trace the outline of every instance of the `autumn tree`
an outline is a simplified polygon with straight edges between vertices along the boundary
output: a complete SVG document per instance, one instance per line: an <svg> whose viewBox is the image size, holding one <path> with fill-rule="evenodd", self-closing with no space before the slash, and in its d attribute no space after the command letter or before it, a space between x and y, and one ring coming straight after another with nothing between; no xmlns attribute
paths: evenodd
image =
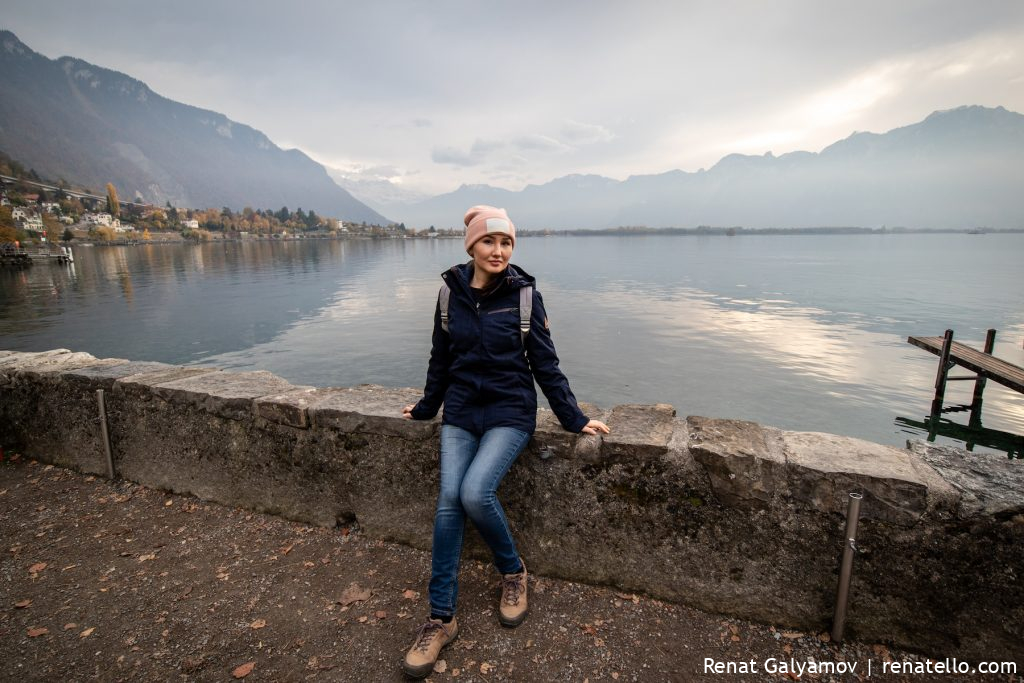
<svg viewBox="0 0 1024 683"><path fill-rule="evenodd" d="M56 238L60 231L61 225L59 221L50 214L43 214L42 219L46 236L52 240Z"/></svg>
<svg viewBox="0 0 1024 683"><path fill-rule="evenodd" d="M107 195L107 212L113 216L118 217L120 213L120 206L116 189L112 183L107 183L106 187Z"/></svg>
<svg viewBox="0 0 1024 683"><path fill-rule="evenodd" d="M19 240L20 238L19 234L16 228L4 225L0 227L0 243L12 243Z"/></svg>
<svg viewBox="0 0 1024 683"><path fill-rule="evenodd" d="M66 227L63 232L61 239L64 242L69 242L73 240L75 236L73 232L70 227Z"/></svg>

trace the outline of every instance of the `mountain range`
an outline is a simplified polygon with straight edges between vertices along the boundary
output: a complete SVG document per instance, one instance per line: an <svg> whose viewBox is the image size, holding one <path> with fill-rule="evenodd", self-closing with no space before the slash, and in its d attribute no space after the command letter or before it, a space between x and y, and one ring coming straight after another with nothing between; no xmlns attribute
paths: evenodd
<svg viewBox="0 0 1024 683"><path fill-rule="evenodd" d="M350 221L385 224L391 221L358 200L331 180L323 167L298 150L282 150L260 132L220 114L170 100L152 91L144 82L69 56L52 60L31 50L10 31L0 31L0 150L46 178L70 180L101 192L108 181L114 183L123 199L139 198L161 206L168 201L178 207L299 208Z"/></svg>
<svg viewBox="0 0 1024 683"><path fill-rule="evenodd" d="M1024 229L1024 116L998 107L967 106L933 113L921 122L880 134L858 132L816 153L802 151L773 156L728 155L709 169L690 173L675 169L661 174L632 176L622 181L596 175L570 175L514 192L485 185L464 185L454 192L411 203L375 203L376 207L411 224L447 227L458 223L466 207L481 203L505 207L519 226L537 229L595 229L641 225L651 227L742 226L748 228L787 227L904 227L920 229L954 229L977 226Z"/></svg>
<svg viewBox="0 0 1024 683"><path fill-rule="evenodd" d="M879 134L860 131L817 152L726 156L709 169L690 172L675 170L619 180L596 175L570 175L514 191L483 185L464 185L451 193L425 198L381 179L363 181L317 163L298 150L281 150L261 132L220 114L163 98L137 79L68 56L52 60L31 50L8 31L0 31L0 150L45 177L72 181L99 190L112 181L122 197L186 207L302 208L350 221L384 224L398 220L411 227L460 227L465 208L479 203L505 207L521 229L595 229L642 225L650 227L742 226L746 228L785 227L899 227L946 230L978 226L1024 230L1024 116L1000 107L965 106L933 113L920 122Z"/></svg>

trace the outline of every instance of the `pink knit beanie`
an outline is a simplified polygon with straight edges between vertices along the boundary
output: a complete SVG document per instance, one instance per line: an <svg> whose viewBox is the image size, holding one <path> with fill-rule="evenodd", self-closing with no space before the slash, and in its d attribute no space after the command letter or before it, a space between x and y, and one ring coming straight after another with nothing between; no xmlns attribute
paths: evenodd
<svg viewBox="0 0 1024 683"><path fill-rule="evenodd" d="M515 242L515 228L504 209L485 205L479 205L471 208L465 213L464 222L466 226L465 241L465 246L467 253L471 250L473 245L487 234L498 233L508 235L511 239L514 248Z"/></svg>

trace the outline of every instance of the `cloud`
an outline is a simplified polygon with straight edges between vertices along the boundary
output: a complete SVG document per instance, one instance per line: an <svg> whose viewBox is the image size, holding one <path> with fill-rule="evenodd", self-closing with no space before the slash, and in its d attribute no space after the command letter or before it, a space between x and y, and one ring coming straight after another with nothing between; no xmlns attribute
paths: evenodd
<svg viewBox="0 0 1024 683"><path fill-rule="evenodd" d="M478 139L467 152L454 147L435 147L432 151L431 157L434 162L440 164L449 164L462 167L477 166L485 162L490 153L504 146L502 142L478 140Z"/></svg>
<svg viewBox="0 0 1024 683"><path fill-rule="evenodd" d="M551 152L564 152L572 148L562 142L549 136L537 134L529 134L517 138L511 143L514 147L521 150Z"/></svg>
<svg viewBox="0 0 1024 683"><path fill-rule="evenodd" d="M586 145L609 141L615 137L608 129L600 125L583 123L571 120L567 120L563 125L560 132L560 137L564 140L571 144L578 145Z"/></svg>

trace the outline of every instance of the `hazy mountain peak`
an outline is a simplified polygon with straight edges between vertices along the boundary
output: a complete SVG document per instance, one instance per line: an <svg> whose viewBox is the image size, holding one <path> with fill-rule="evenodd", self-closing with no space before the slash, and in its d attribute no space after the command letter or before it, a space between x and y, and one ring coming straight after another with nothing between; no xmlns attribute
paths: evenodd
<svg viewBox="0 0 1024 683"><path fill-rule="evenodd" d="M6 30L0 30L0 42L4 53L14 55L31 57L36 54L30 48L20 41L14 33Z"/></svg>
<svg viewBox="0 0 1024 683"><path fill-rule="evenodd" d="M32 51L7 30L0 33L0 150L47 177L62 178L97 189L112 181L122 196L141 196L148 202L188 207L275 208L283 206L298 207L345 220L387 223L385 218L353 197L329 178L324 168L298 150L281 150L262 133L219 113L172 101L152 91L145 83L125 74L72 57L51 60Z"/></svg>

